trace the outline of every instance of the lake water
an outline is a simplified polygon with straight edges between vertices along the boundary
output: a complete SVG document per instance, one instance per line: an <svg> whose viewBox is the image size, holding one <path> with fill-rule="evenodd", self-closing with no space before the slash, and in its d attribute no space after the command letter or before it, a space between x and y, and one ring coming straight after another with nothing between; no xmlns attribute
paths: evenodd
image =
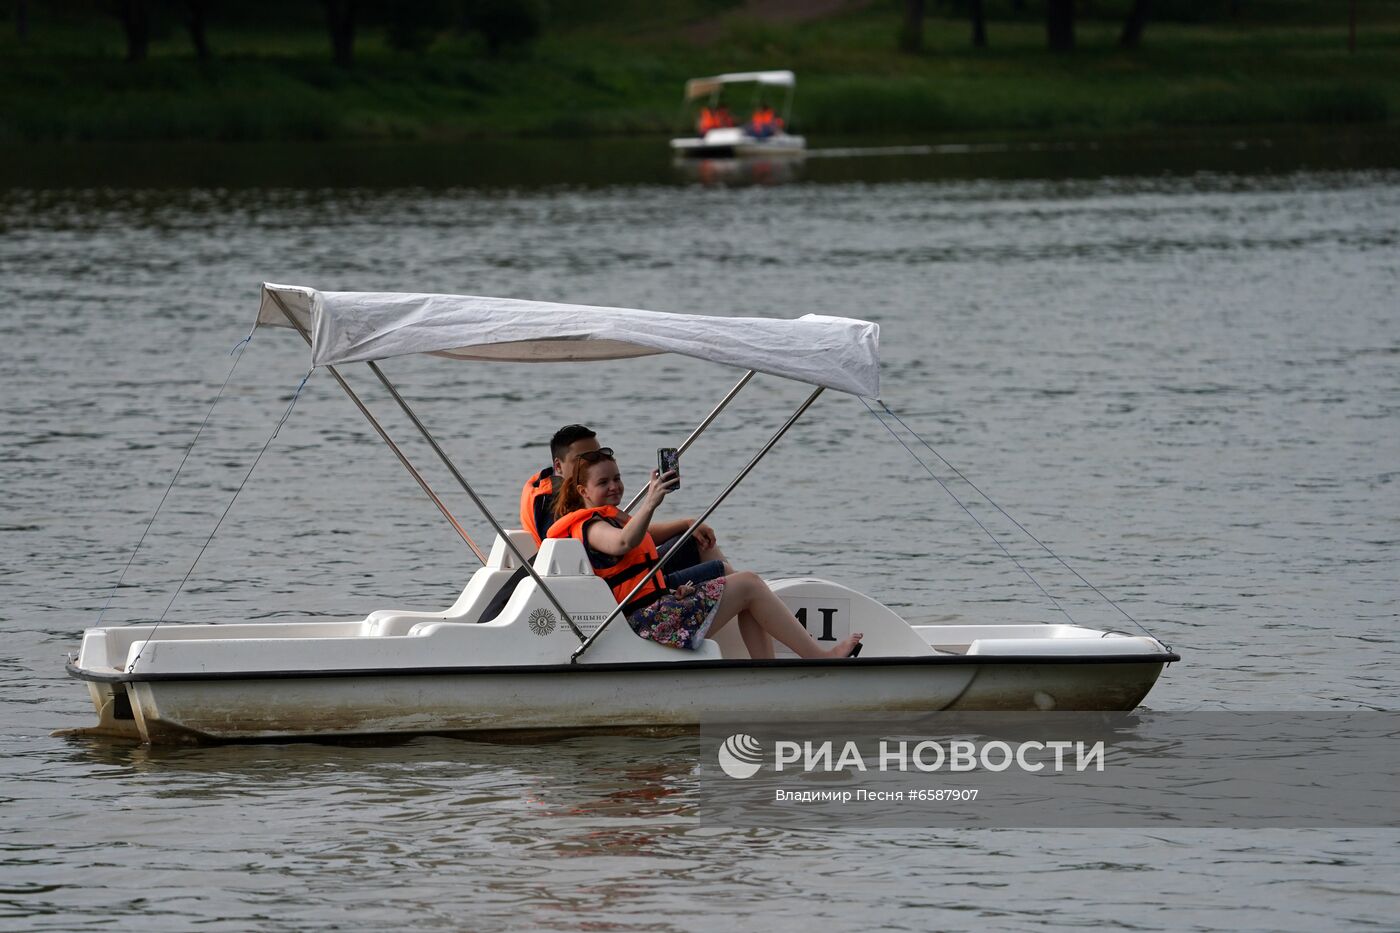
<svg viewBox="0 0 1400 933"><path fill-rule="evenodd" d="M512 746L449 739L160 749L50 736L94 719L84 688L64 675L63 658L97 617L250 328L261 280L339 289L461 292L689 312L852 315L881 323L885 400L965 474L1181 655L1145 701L1156 710L1396 710L1400 693L1400 157L1392 135L950 147L875 156L819 155L789 178L678 175L654 146L517 144L510 159L437 149L138 150L9 153L0 168L0 340L4 661L0 925L7 929L284 930L382 928L606 930L853 929L1393 929L1400 904L1400 837L1394 830L811 831L709 827L695 817L697 747L691 738L598 737ZM375 608L449 605L475 562L325 374L317 372L167 615L192 621L361 616ZM713 520L735 562L770 575L821 574L873 593L912 619L1054 621L1062 618L855 399L828 392ZM396 359L385 366L502 517L558 424L586 420L620 453L625 476L639 479L660 446L676 443L740 374L690 360L655 358L611 365L530 367ZM294 333L258 331L102 623L158 617L308 368L306 350ZM701 508L801 400L805 390L760 376L688 455L676 510ZM1083 624L1120 628L1125 622L954 481L955 491ZM479 541L490 533L363 371L352 377Z"/></svg>

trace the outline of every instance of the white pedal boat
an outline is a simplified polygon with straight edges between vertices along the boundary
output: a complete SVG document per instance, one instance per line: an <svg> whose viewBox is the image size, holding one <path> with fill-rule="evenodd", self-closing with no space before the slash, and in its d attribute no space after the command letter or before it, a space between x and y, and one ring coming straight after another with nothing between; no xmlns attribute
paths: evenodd
<svg viewBox="0 0 1400 933"><path fill-rule="evenodd" d="M673 154L681 158L803 158L806 150L805 138L781 130L769 136L754 136L740 126L712 128L700 136L672 138L670 144ZM754 103L758 99L757 94L765 88L782 88L786 94L781 116L785 125L790 121L795 79L793 71L772 71L731 73L688 80L686 84L682 107L682 116L687 116L696 101L708 98L711 108L716 105L724 88L738 84L751 84L755 87Z"/></svg>
<svg viewBox="0 0 1400 933"><path fill-rule="evenodd" d="M710 130L702 137L678 138L672 139L669 145L677 156L687 158L800 158L805 156L806 142L804 137L780 132L768 137L754 137L738 127L724 127Z"/></svg>
<svg viewBox="0 0 1400 933"><path fill-rule="evenodd" d="M750 370L681 446L687 447L759 370L807 382L817 388L700 517L703 522L826 387L873 396L878 393L877 327L866 322L809 315L796 321L706 317L455 296L324 293L300 287L265 285L259 324L292 323L312 345L312 362L331 371L444 514L452 517L345 382L336 364L366 360L498 531L493 546L452 607L438 612L379 610L362 619L260 623L122 625L88 629L67 671L86 683L99 720L95 727L73 731L159 743L405 734L693 728L702 718L780 710L784 715L818 717L833 712L972 710L1127 710L1136 707L1176 655L1154 638L1064 625L911 625L880 602L838 582L807 578L772 581L772 587L819 641L835 641L856 630L866 633L860 658L801 661L780 645L775 660L750 660L733 625L695 651L672 649L638 637L619 616L618 603L576 540L547 540L538 552L526 532L501 528L372 360L413 352L467 359L552 360L614 359L654 352L679 352Z"/></svg>

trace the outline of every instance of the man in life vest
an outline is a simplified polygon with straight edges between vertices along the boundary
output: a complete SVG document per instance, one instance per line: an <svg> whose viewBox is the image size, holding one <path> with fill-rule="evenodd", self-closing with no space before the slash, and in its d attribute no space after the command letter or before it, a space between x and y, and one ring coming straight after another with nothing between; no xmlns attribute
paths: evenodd
<svg viewBox="0 0 1400 933"><path fill-rule="evenodd" d="M600 448L595 431L581 424L571 424L560 428L549 441L553 464L539 471L526 481L521 493L520 518L521 525L539 545L555 520L555 506L558 492L557 485L567 473L569 468L580 455L606 450L611 458L611 448ZM703 523L667 564L671 571L678 571L699 565L709 560L725 560L717 546L715 532ZM689 519L651 522L651 530L660 553L667 553L691 523Z"/></svg>
<svg viewBox="0 0 1400 933"><path fill-rule="evenodd" d="M553 515L556 492L555 484L566 472L568 467L581 452L598 450L600 446L596 438L596 432L581 424L570 424L559 429L551 438L550 445L552 464L534 474L525 484L522 490L520 504L520 524L539 545L553 520Z"/></svg>
<svg viewBox="0 0 1400 933"><path fill-rule="evenodd" d="M771 107L765 101L760 101L750 118L745 131L757 138L767 138L783 130L784 124L781 118L777 117Z"/></svg>

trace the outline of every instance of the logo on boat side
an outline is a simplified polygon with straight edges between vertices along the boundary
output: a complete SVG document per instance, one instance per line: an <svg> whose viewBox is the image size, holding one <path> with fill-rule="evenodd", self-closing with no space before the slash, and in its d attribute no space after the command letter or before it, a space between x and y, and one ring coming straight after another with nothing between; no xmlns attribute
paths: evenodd
<svg viewBox="0 0 1400 933"><path fill-rule="evenodd" d="M763 749L762 744L756 739L746 733L738 733L732 735L721 744L717 753L718 763L725 774L734 779L747 779L757 773L761 766Z"/></svg>
<svg viewBox="0 0 1400 933"><path fill-rule="evenodd" d="M528 618L528 625L533 634L540 636L547 636L553 633L557 625L557 619L551 610L543 607L532 612Z"/></svg>

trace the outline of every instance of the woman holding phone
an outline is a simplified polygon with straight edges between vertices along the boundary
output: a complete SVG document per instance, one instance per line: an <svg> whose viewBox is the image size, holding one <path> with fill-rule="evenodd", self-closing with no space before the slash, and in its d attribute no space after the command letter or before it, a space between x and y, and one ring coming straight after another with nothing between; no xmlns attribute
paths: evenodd
<svg viewBox="0 0 1400 933"><path fill-rule="evenodd" d="M829 649L822 649L760 577L750 572L735 572L724 561L710 561L674 575L654 570L659 557L649 529L654 513L679 480L677 471L654 472L645 494L634 515L620 510L624 486L611 449L605 448L579 455L570 466L555 505L556 520L547 533L550 538L573 537L583 543L596 573L607 582L620 602L641 584L623 612L636 634L670 647L697 649L708 635L735 618L751 658L772 659L774 638L803 658L842 658L858 653L862 633L855 633Z"/></svg>

